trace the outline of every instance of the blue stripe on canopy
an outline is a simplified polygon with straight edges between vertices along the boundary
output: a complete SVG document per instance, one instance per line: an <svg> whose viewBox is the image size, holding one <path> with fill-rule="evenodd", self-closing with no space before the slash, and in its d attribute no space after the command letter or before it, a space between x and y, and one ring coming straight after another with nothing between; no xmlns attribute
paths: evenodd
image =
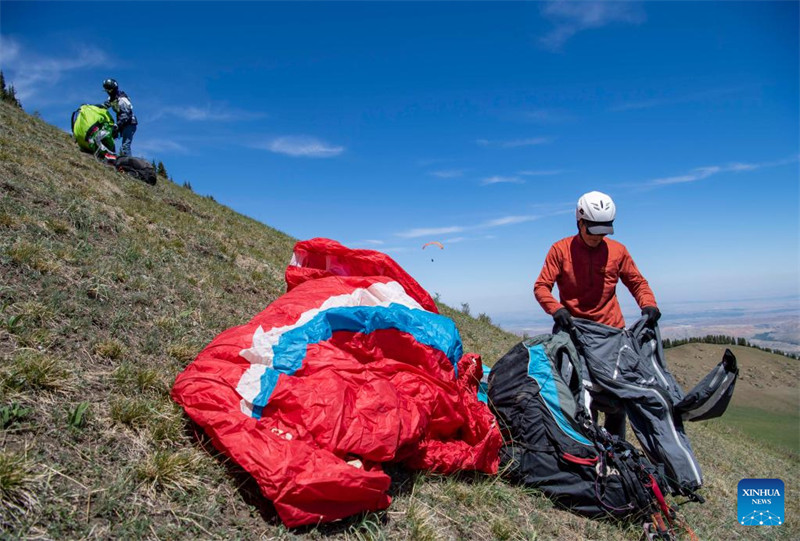
<svg viewBox="0 0 800 541"><path fill-rule="evenodd" d="M277 384L280 374L292 375L301 368L307 352L307 345L322 342L331 338L335 331L348 331L368 334L377 330L394 329L412 335L418 342L443 352L451 362L456 370L458 361L462 355L462 345L459 333L453 321L447 317L423 310L409 308L403 305L392 303L388 307L372 306L337 307L322 311L305 324L283 334L273 349L273 366L266 369L260 380L260 391L254 400L253 417L259 418Z"/></svg>

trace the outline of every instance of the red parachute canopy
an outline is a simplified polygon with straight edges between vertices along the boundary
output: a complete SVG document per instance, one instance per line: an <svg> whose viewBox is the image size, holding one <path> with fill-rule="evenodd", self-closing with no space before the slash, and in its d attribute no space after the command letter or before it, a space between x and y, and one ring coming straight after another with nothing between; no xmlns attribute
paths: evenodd
<svg viewBox="0 0 800 541"><path fill-rule="evenodd" d="M246 324L226 330L216 337L177 378L171 395L209 435L215 446L250 473L288 527L331 521L366 511L385 509L390 503L390 478L382 471L382 462L400 462L407 467L449 474L463 469L496 473L502 440L493 416L476 395L482 369L479 355L462 353L461 339L453 321L437 313L431 296L387 255L367 250L352 250L325 238L297 243L286 277L289 290Z"/></svg>
<svg viewBox="0 0 800 541"><path fill-rule="evenodd" d="M436 246L440 248L440 249L444 249L444 247L442 243L437 241L433 241L431 242L425 243L422 247L423 250L429 246Z"/></svg>

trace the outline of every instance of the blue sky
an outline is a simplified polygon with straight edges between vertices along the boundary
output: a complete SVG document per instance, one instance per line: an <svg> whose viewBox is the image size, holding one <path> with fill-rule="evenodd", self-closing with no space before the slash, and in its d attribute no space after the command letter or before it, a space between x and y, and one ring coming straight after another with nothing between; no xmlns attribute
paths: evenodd
<svg viewBox="0 0 800 541"><path fill-rule="evenodd" d="M190 182L194 190L300 239L327 236L351 246L387 251L430 291L455 307L469 302L473 313L547 320L530 292L550 244L575 232L574 205L581 193L595 189L611 194L618 206L615 238L626 245L654 290L665 317L687 303L769 299L796 304L800 288L798 161L799 82L798 2L357 2L353 3L195 2L0 2L1 67L26 108L66 131L76 106L103 101L102 79L113 76L130 96L140 123L133 144L134 154L162 161L177 183ZM626 314L635 314L629 294L619 286ZM446 245L442 250L420 247L433 239Z"/></svg>

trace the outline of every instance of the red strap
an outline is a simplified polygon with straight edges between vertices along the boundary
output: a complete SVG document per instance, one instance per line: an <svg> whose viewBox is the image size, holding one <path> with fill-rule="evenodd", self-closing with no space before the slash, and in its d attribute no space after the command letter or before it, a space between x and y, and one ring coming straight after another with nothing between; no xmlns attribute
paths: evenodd
<svg viewBox="0 0 800 541"><path fill-rule="evenodd" d="M600 457L586 458L580 458L565 452L562 456L566 460L574 463L591 466L595 465L598 461Z"/></svg>
<svg viewBox="0 0 800 541"><path fill-rule="evenodd" d="M653 475L649 475L651 483L650 488L652 489L655 496L657 500L662 513L667 519L672 526L672 521L671 514L669 508L666 503L665 499Z"/></svg>

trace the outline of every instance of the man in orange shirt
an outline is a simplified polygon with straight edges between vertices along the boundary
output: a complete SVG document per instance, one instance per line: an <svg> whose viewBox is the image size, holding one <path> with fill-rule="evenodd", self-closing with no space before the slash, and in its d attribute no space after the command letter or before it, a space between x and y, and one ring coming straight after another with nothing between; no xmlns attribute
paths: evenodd
<svg viewBox="0 0 800 541"><path fill-rule="evenodd" d="M608 195L595 191L584 194L579 200L576 209L578 234L561 240L552 245L545 259L544 265L534 285L534 295L542 307L555 321L554 333L559 329L570 330L573 316L623 329L625 323L616 295L616 285L621 280L631 293L647 319L647 324L653 327L661 315L647 280L642 276L624 245L605 237L614 232L613 223L616 212L614 202ZM625 414L606 412L605 426L611 433L624 436ZM552 294L554 284L558 285L560 301L556 300Z"/></svg>

